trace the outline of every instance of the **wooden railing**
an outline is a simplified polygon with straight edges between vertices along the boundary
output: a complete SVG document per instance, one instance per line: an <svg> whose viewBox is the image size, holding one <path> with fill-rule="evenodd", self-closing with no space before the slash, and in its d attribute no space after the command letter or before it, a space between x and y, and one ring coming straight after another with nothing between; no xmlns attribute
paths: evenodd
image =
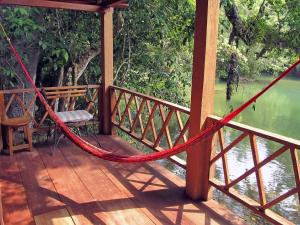
<svg viewBox="0 0 300 225"><path fill-rule="evenodd" d="M215 143L219 145L219 151L211 156L210 166L214 167L217 163L221 163L221 171L223 172L224 182L216 177L210 179L210 184L215 188L241 203L255 213L263 217L276 224L293 224L283 217L269 209L280 203L285 199L297 193L300 202L300 192L299 165L298 154L300 147L300 141L292 139L238 123L234 122L230 122L225 128L218 131L215 135ZM162 151L187 141L188 131L190 124L189 118L190 110L172 103L122 88L111 86L112 102L112 121L113 125L128 134L135 139L156 151ZM293 177L295 181L295 187L287 188L285 192L270 200L266 191L262 171L266 165L286 153L290 154L293 170ZM230 178L229 167L234 161L228 161L227 155L240 143L249 138L249 147L242 150L250 153L254 166L246 171L235 179ZM258 200L247 196L243 194L235 188L241 181L248 178L254 174L257 185L258 193ZM273 152L261 161L259 158L259 149L257 143L257 138L277 143L277 145L281 145L279 149ZM229 128L238 135L234 139L230 138L229 143L225 143L224 136L224 130ZM186 169L186 164L182 157L172 157L171 160L182 167ZM214 116L208 118L209 125L215 123L221 118ZM236 173L240 171L233 171Z"/></svg>
<svg viewBox="0 0 300 225"><path fill-rule="evenodd" d="M61 111L72 110L75 108L80 109L84 109L90 112L97 120L97 100L99 88L99 85L89 85L87 86L75 86L53 87L46 87L42 89L42 90L47 98L48 102L52 108L60 108ZM5 102L5 108L4 112L9 115L14 114L11 110L15 110L22 111L16 114L22 114L27 113L31 118L33 131L42 130L46 128L49 129L49 124L44 124L48 121L49 117L48 113L41 104L37 97L37 96L33 89L15 89L11 90L4 90L0 91L4 94Z"/></svg>
<svg viewBox="0 0 300 225"><path fill-rule="evenodd" d="M189 109L175 104L126 89L114 86L110 88L115 100L115 104L112 107L112 121L113 125L119 128L137 140L155 151L163 151L164 149L171 148L179 144L187 141L187 134L189 126ZM186 162L177 156L175 156L170 158L171 161L184 168L186 167Z"/></svg>
<svg viewBox="0 0 300 225"><path fill-rule="evenodd" d="M241 203L248 208L265 218L276 224L290 224L292 223L270 210L270 209L294 194L298 194L298 200L300 203L300 171L298 155L300 148L300 141L289 138L269 132L234 122L231 122L225 127L239 133L235 139L229 143L225 144L224 133L224 129L219 130L216 135L217 142L219 145L220 152L211 157L210 165L213 166L219 161L223 175L223 182L213 177L210 181L211 185L222 192ZM272 196L270 200L270 193L266 193L266 186L262 170L271 163L284 154L289 154L293 168L295 187L284 186L286 190L279 192L276 197ZM232 162L228 161L227 155L239 144L248 139L250 155L253 161L253 166L245 171L234 171L235 173L244 172L240 175L231 180L230 176L229 167ZM249 179L251 175L254 175L257 184L258 196L258 200L254 200L251 198L240 194L234 187L244 180ZM268 155L263 160L259 159L261 154L258 145L258 139L262 139L268 142L274 142L279 148ZM212 115L209 119L215 122L221 119L221 118ZM288 172L289 171L285 171L287 176ZM276 179L276 177L272 177L272 179Z"/></svg>
<svg viewBox="0 0 300 225"><path fill-rule="evenodd" d="M298 200L300 203L300 174L299 161L300 141L292 139L238 123L231 122L226 125L225 129L232 129L233 132L238 133L235 138L225 141L224 134L224 128L218 131L215 135L216 142L219 146L219 151L211 157L210 166L221 165L221 169L224 179L221 180L216 177L210 179L210 184L215 188L241 203L254 212L274 223L288 224L291 223L270 209L281 203L286 199L292 196L298 195ZM187 141L190 122L189 118L190 110L172 103L122 88L111 86L112 104L112 124L155 151L162 151ZM59 98L60 103L67 110L76 108L77 104L92 113L96 116L97 100L99 89L99 85L90 85L88 86L62 87L59 88L55 87L45 88L48 98L49 104L53 107L58 107L56 103ZM5 97L5 112L10 114L10 108L20 108L23 112L28 112L31 117L34 130L40 130L50 125L44 123L49 115L43 108L37 99L36 95L32 89L20 89L16 90L6 90L2 91ZM289 156L293 172L292 176L294 180L295 185L291 187L286 186L285 190L271 199L267 189L266 189L262 170L268 165L284 154ZM247 139L249 147L243 150L250 152L253 167L249 168L239 176L232 178L229 169L230 165L235 162L228 160L228 156L232 151L236 151L236 147ZM254 175L257 185L258 195L257 199L244 195L234 188L244 180L249 178ZM266 156L261 161L258 139L260 139L280 145L277 150ZM173 156L169 159L181 167L186 169L185 156ZM210 123L215 123L221 118L214 116L208 118ZM71 97L66 96L65 93L70 93ZM90 96L87 97L87 88ZM65 92L62 96L60 92Z"/></svg>

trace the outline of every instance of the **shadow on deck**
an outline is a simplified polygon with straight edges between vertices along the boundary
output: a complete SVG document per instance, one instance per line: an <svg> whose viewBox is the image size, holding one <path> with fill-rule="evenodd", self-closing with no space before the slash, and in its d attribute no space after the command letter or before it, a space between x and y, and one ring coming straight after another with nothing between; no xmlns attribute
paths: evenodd
<svg viewBox="0 0 300 225"><path fill-rule="evenodd" d="M52 219L58 221L60 217L64 217L63 212L67 212L73 224L203 224L207 225L218 224L243 224L243 221L224 207L212 200L204 203L196 203L186 198L184 191L184 181L155 162L139 164L124 164L107 162L92 156L82 151L65 139L50 156L52 146L48 144L35 147L34 152L27 152L17 153L12 157L0 155L0 180L5 224L38 224L36 216L47 213L52 213ZM108 136L99 136L100 143L104 147L116 153L136 154L136 150L118 137ZM63 224L53 221L46 224Z"/></svg>

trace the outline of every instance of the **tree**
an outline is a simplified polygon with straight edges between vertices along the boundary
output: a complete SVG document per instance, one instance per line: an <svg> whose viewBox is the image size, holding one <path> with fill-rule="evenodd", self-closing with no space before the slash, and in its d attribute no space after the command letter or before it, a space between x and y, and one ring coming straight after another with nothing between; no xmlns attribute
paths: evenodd
<svg viewBox="0 0 300 225"><path fill-rule="evenodd" d="M299 26L299 12L300 10L299 1L291 0L286 1L282 0L272 0L250 1L238 0L240 1L228 0L222 0L222 5L224 9L224 13L231 26L226 30L230 32L228 40L231 49L228 53L231 59L235 53L238 55L239 63L232 64L227 60L224 61L230 65L224 67L227 69L236 66L235 70L240 72L257 76L261 74L278 74L283 68L290 64L299 53L299 35L291 41L291 37L295 34L295 27ZM228 81L227 94L233 89L231 86L234 82ZM228 79L231 79L230 70L228 73ZM231 95L226 95L229 100Z"/></svg>

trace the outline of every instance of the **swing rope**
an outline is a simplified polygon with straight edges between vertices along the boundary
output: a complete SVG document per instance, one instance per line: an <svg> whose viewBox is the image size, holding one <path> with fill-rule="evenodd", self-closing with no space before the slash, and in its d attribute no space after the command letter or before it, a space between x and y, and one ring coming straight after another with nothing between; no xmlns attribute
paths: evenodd
<svg viewBox="0 0 300 225"><path fill-rule="evenodd" d="M85 151L97 157L102 159L116 162L127 163L132 163L152 161L170 157L174 155L178 154L184 151L188 151L191 147L205 139L211 137L216 132L227 124L233 119L247 108L272 87L282 79L288 75L299 63L300 65L300 59L295 63L253 97L212 126L205 129L201 132L195 136L189 139L186 143L180 144L174 147L160 152L156 152L148 154L135 155L131 156L123 155L119 155L115 154L93 145L83 139L72 132L68 127L55 113L49 105L43 96L40 90L36 87L35 83L31 77L22 60L19 54L12 43L9 37L0 21L0 27L8 43L10 48L16 59L20 65L27 79L34 89L38 97L48 112L50 117L53 121L64 133L70 140L80 148Z"/></svg>

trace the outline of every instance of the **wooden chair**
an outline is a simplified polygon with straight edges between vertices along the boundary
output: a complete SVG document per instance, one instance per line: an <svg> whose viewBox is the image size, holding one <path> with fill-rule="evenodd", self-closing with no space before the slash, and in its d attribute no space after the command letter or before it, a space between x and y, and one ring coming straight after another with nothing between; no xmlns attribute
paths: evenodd
<svg viewBox="0 0 300 225"><path fill-rule="evenodd" d="M75 86L70 86L68 87L59 87L51 88L53 87L48 88L44 88L43 92L50 105L50 106L54 107L56 100L61 99L63 100L64 109L63 110L65 111L56 111L57 116L64 122L70 124L74 124L83 123L92 120L94 116L93 115L89 113L87 109L82 110L78 110L74 109L76 100L79 97L84 97L88 105L95 103L92 101L88 101L87 96L87 90L85 87Z"/></svg>
<svg viewBox="0 0 300 225"><path fill-rule="evenodd" d="M27 149L30 151L32 150L32 138L31 131L29 127L29 124L31 120L29 116L25 113L25 115L21 117L13 118L8 118L5 111L4 94L0 92L0 112L1 124L5 131L6 141L10 155L13 155L13 152L16 151L20 150ZM23 128L24 134L24 138L26 141L26 143L15 145L14 144L14 130L19 129L19 128Z"/></svg>
<svg viewBox="0 0 300 225"><path fill-rule="evenodd" d="M54 107L55 102L60 99L64 100L63 101L63 111L56 111L57 116L65 123L72 127L76 127L76 125L86 126L89 121L93 120L94 116L88 112L89 106L95 102L89 101L87 97L87 88L78 86L68 86L66 87L47 87L43 89L43 93L45 97L49 103L51 107ZM79 110L75 109L76 100L80 97L84 98L87 104L87 108L83 110ZM54 132L54 149L58 145L60 140L64 135L60 135L56 141L57 133L57 129L55 125Z"/></svg>

